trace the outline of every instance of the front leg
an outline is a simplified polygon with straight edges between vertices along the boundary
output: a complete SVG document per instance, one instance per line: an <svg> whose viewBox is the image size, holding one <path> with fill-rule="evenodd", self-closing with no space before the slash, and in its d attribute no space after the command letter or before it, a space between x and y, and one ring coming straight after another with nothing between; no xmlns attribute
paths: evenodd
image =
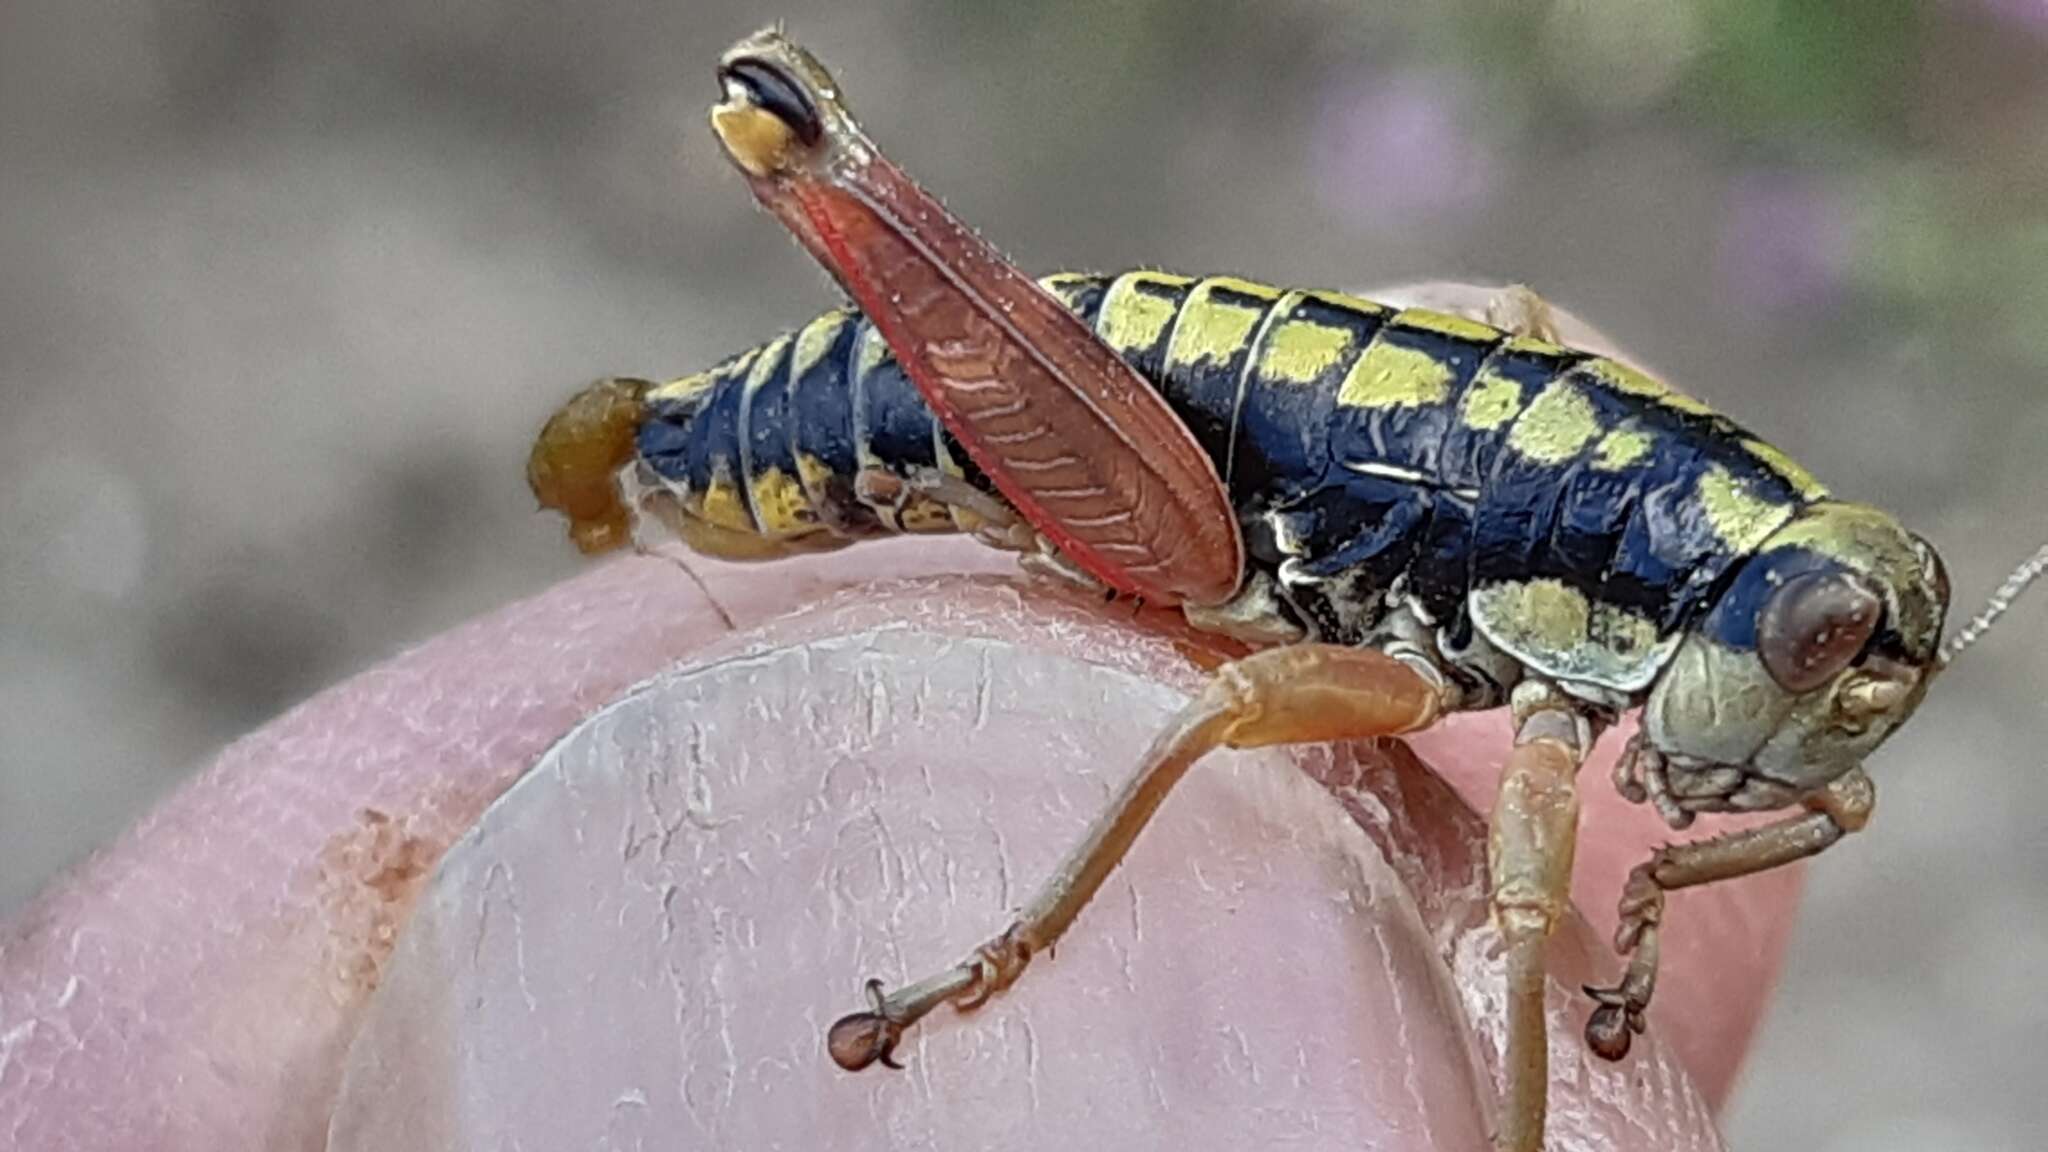
<svg viewBox="0 0 2048 1152"><path fill-rule="evenodd" d="M1489 873L1492 909L1506 948L1507 1041L1504 1065L1506 1089L1495 1145L1504 1152L1536 1152L1542 1145L1547 1110L1548 1050L1545 1016L1545 944L1567 908L1580 804L1574 779L1593 739L1593 725L1571 700L1547 686L1531 682L1516 692L1517 743L1503 771L1490 824Z"/></svg>
<svg viewBox="0 0 2048 1152"><path fill-rule="evenodd" d="M1645 1030L1644 1014L1653 993L1659 958L1659 936L1666 892L1748 875L1814 856L1850 833L1864 828L1875 806L1874 785L1860 767L1851 770L1805 801L1807 811L1769 824L1699 842L1663 847L1632 871L1623 891L1615 947L1631 957L1623 979L1613 987L1589 987L1585 990L1599 1005L1586 1024L1588 1046L1605 1059L1618 1060L1627 1054L1632 1036Z"/></svg>

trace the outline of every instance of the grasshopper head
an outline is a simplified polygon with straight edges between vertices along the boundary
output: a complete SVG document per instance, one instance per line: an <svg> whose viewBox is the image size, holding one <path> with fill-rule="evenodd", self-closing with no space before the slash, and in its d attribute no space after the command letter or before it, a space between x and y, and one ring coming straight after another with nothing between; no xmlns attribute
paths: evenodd
<svg viewBox="0 0 2048 1152"><path fill-rule="evenodd" d="M1768 538L1739 569L1660 674L1644 711L1644 741L1665 760L1682 804L1701 810L1774 808L1829 782L1859 764L1914 712L1940 662L1940 636L1949 601L1948 577L1934 549L1882 511L1830 500L1810 506Z"/></svg>

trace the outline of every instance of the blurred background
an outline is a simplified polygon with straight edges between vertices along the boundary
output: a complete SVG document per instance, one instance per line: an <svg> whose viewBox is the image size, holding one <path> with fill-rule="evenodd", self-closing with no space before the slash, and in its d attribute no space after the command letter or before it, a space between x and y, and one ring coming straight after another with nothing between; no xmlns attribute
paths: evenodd
<svg viewBox="0 0 2048 1152"><path fill-rule="evenodd" d="M2048 525L2048 0L1558 0L1517 4L820 2L403 0L7 0L0 13L0 915L119 829L229 740L313 692L445 627L569 575L580 561L522 484L528 440L555 402L605 371L680 375L798 323L833 300L821 275L751 204L702 125L718 51L777 17L835 66L876 138L1031 270L1154 265L1349 288L1431 276L1527 282L1606 329L1662 373L1763 432L1846 494L1893 508L1942 546L1969 610ZM1818 866L1793 967L1728 1125L1740 1149L2033 1148L2048 1118L2048 771L2048 595L2039 596L1964 664L1876 767L1885 800L1875 827Z"/></svg>

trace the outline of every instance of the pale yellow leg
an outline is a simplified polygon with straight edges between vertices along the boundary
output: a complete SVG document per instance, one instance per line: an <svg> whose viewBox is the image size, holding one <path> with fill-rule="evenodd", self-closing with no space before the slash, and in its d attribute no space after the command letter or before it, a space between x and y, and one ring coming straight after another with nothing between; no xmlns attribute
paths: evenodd
<svg viewBox="0 0 2048 1152"><path fill-rule="evenodd" d="M877 981L868 983L872 1010L843 1017L830 1030L828 1047L836 1063L853 1071L878 1061L894 1066L891 1055L906 1029L941 1004L952 1003L962 1010L975 1008L1016 980L1035 953L1051 948L1108 878L1175 784L1198 759L1215 749L1340 741L1413 732L1431 725L1443 710L1443 689L1434 679L1378 651L1317 644L1300 644L1261 652L1221 667L1201 695L1184 708L1152 744L1138 769L1016 921L956 965L886 995Z"/></svg>
<svg viewBox="0 0 2048 1152"><path fill-rule="evenodd" d="M1521 706L1516 746L1504 768L1490 825L1489 865L1492 906L1506 949L1507 1003L1506 1090L1494 1144L1506 1152L1537 1152L1542 1146L1547 1109L1548 1053L1545 1015L1545 945L1568 905L1579 809L1575 777L1591 739L1588 724L1560 698L1552 696L1529 707Z"/></svg>
<svg viewBox="0 0 2048 1152"><path fill-rule="evenodd" d="M1875 804L1874 785L1860 767L1846 773L1807 801L1807 811L1766 825L1702 841L1661 848L1630 873L1621 901L1615 948L1631 958L1623 979L1614 987L1585 989L1599 1004L1585 1026L1588 1045L1605 1059L1620 1060L1629 1050L1631 1037L1645 1030L1644 1014L1654 991L1659 955L1659 936L1666 892L1756 873L1816 855L1867 823Z"/></svg>
<svg viewBox="0 0 2048 1152"><path fill-rule="evenodd" d="M1527 286L1517 284L1503 289L1488 301L1485 312L1485 323L1516 336L1524 336L1554 343L1559 339L1550 305L1540 296Z"/></svg>

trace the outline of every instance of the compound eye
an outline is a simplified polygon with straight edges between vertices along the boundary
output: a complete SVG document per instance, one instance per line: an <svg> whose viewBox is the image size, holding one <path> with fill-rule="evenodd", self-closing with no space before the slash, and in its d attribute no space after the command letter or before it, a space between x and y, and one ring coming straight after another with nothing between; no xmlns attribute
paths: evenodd
<svg viewBox="0 0 2048 1152"><path fill-rule="evenodd" d="M1790 692L1801 693L1818 688L1851 664L1876 631L1884 612L1881 598L1861 579L1840 571L1806 573L1789 580L1768 599L1758 619L1758 650L1764 665L1779 686Z"/></svg>
<svg viewBox="0 0 2048 1152"><path fill-rule="evenodd" d="M749 102L775 118L806 146L816 146L824 133L819 111L801 82L777 65L761 59L744 58L728 62L720 70L721 81L728 85L736 85L744 91Z"/></svg>

